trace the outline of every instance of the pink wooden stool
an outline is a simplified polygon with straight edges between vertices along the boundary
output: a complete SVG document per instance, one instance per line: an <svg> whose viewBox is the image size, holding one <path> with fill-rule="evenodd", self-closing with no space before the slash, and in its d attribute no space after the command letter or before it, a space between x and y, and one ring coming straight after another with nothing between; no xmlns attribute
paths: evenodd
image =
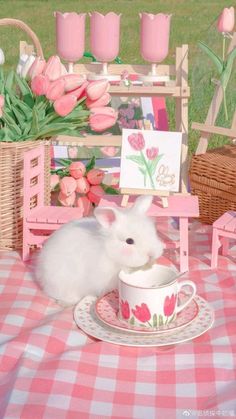
<svg viewBox="0 0 236 419"><path fill-rule="evenodd" d="M216 220L213 224L212 249L211 264L211 268L213 269L217 268L218 262L218 252L221 247L222 249L222 255L227 255L229 248L229 239L231 238L236 239L236 212L232 211L228 211Z"/></svg>
<svg viewBox="0 0 236 419"><path fill-rule="evenodd" d="M22 258L24 262L27 259L29 255L31 245L41 246L43 242L47 238L49 234L59 228L63 224L73 220L79 219L83 216L82 212L79 208L44 206L44 146L41 145L24 153L24 174L23 197L23 239ZM34 203L32 208L32 202Z"/></svg>

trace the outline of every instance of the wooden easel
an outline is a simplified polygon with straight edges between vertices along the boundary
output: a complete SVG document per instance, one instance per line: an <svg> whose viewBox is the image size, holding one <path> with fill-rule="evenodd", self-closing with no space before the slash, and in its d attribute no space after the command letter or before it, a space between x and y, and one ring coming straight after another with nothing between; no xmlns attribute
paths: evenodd
<svg viewBox="0 0 236 419"><path fill-rule="evenodd" d="M220 83L216 88L212 101L210 105L206 119L204 124L193 122L192 124L192 128L201 132L201 136L195 153L196 155L203 154L206 152L208 146L208 142L212 134L217 134L228 137L233 140L236 139L236 109L233 116L231 128L227 128L219 127L214 125L223 99L223 90ZM236 31L233 36L228 49L229 54L236 46Z"/></svg>

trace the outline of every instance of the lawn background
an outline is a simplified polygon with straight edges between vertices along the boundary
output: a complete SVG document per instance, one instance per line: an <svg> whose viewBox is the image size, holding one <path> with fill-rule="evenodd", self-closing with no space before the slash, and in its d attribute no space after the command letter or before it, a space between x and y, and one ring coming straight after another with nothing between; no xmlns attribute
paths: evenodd
<svg viewBox="0 0 236 419"><path fill-rule="evenodd" d="M122 13L121 22L120 57L124 63L143 63L139 49L139 18L138 13L144 11L152 13L172 13L170 45L169 55L165 63L174 63L175 47L187 42L189 46L189 81L191 89L191 98L189 102L189 124L190 128L189 139L190 153L194 152L199 137L199 133L191 131L191 121L204 122L215 88L211 81L211 77L218 77L208 58L198 49L197 42L200 40L206 43L215 51L221 54L222 36L216 31L216 19L224 7L236 6L236 1L218 0L134 0L84 0L80 2L73 0L60 1L34 0L0 0L0 18L8 17L20 19L29 25L39 38L46 58L56 53L55 44L55 19L52 12L57 11L66 12L70 11L81 12L97 11L104 13L111 11ZM18 60L19 40L25 40L30 41L22 31L12 27L0 27L0 46L4 51L6 58L6 68L15 67ZM229 112L229 122L225 121L222 107L217 121L218 125L229 127L236 102L236 73L234 64L234 69L228 89L227 97ZM170 128L174 130L174 110L173 101L169 100L167 104L170 123ZM209 147L215 147L226 141L222 137L214 136L210 142ZM89 19L87 16L86 25L86 51L89 51Z"/></svg>

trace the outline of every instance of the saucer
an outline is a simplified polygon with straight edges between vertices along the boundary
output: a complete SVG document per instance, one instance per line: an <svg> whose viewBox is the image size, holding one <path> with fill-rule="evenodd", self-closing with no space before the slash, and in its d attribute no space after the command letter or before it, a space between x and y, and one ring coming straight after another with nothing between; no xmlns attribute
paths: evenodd
<svg viewBox="0 0 236 419"><path fill-rule="evenodd" d="M153 328L148 328L141 326L137 326L129 324L122 319L118 318L119 302L119 297L118 290L115 290L109 293L108 293L97 300L95 306L95 312L99 319L110 327L121 330L127 330L131 332L145 333L146 334L161 333L171 331L175 331L189 324L195 319L198 313L198 306L197 302L193 299L186 308L183 309L176 317L176 319L169 324L161 326L157 329ZM187 294L181 293L179 297L182 304Z"/></svg>
<svg viewBox="0 0 236 419"><path fill-rule="evenodd" d="M100 340L115 344L137 347L149 347L156 346L160 347L177 344L191 340L201 335L211 328L214 321L214 312L210 305L200 296L196 295L194 298L198 306L198 314L192 322L184 327L176 331L170 331L165 333L147 334L126 330L120 330L112 328L100 320L96 315L95 308L97 298L93 296L88 296L82 299L76 306L74 312L74 319L78 327L90 336Z"/></svg>

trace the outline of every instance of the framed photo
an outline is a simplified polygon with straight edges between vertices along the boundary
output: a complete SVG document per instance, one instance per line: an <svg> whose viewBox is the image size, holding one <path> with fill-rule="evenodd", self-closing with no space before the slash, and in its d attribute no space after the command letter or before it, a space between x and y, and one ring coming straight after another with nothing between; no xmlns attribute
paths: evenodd
<svg viewBox="0 0 236 419"><path fill-rule="evenodd" d="M149 130L123 129L122 134L121 162L120 175L120 188L125 189L137 189L175 192L179 192L180 176L182 133L180 132L157 131Z"/></svg>

